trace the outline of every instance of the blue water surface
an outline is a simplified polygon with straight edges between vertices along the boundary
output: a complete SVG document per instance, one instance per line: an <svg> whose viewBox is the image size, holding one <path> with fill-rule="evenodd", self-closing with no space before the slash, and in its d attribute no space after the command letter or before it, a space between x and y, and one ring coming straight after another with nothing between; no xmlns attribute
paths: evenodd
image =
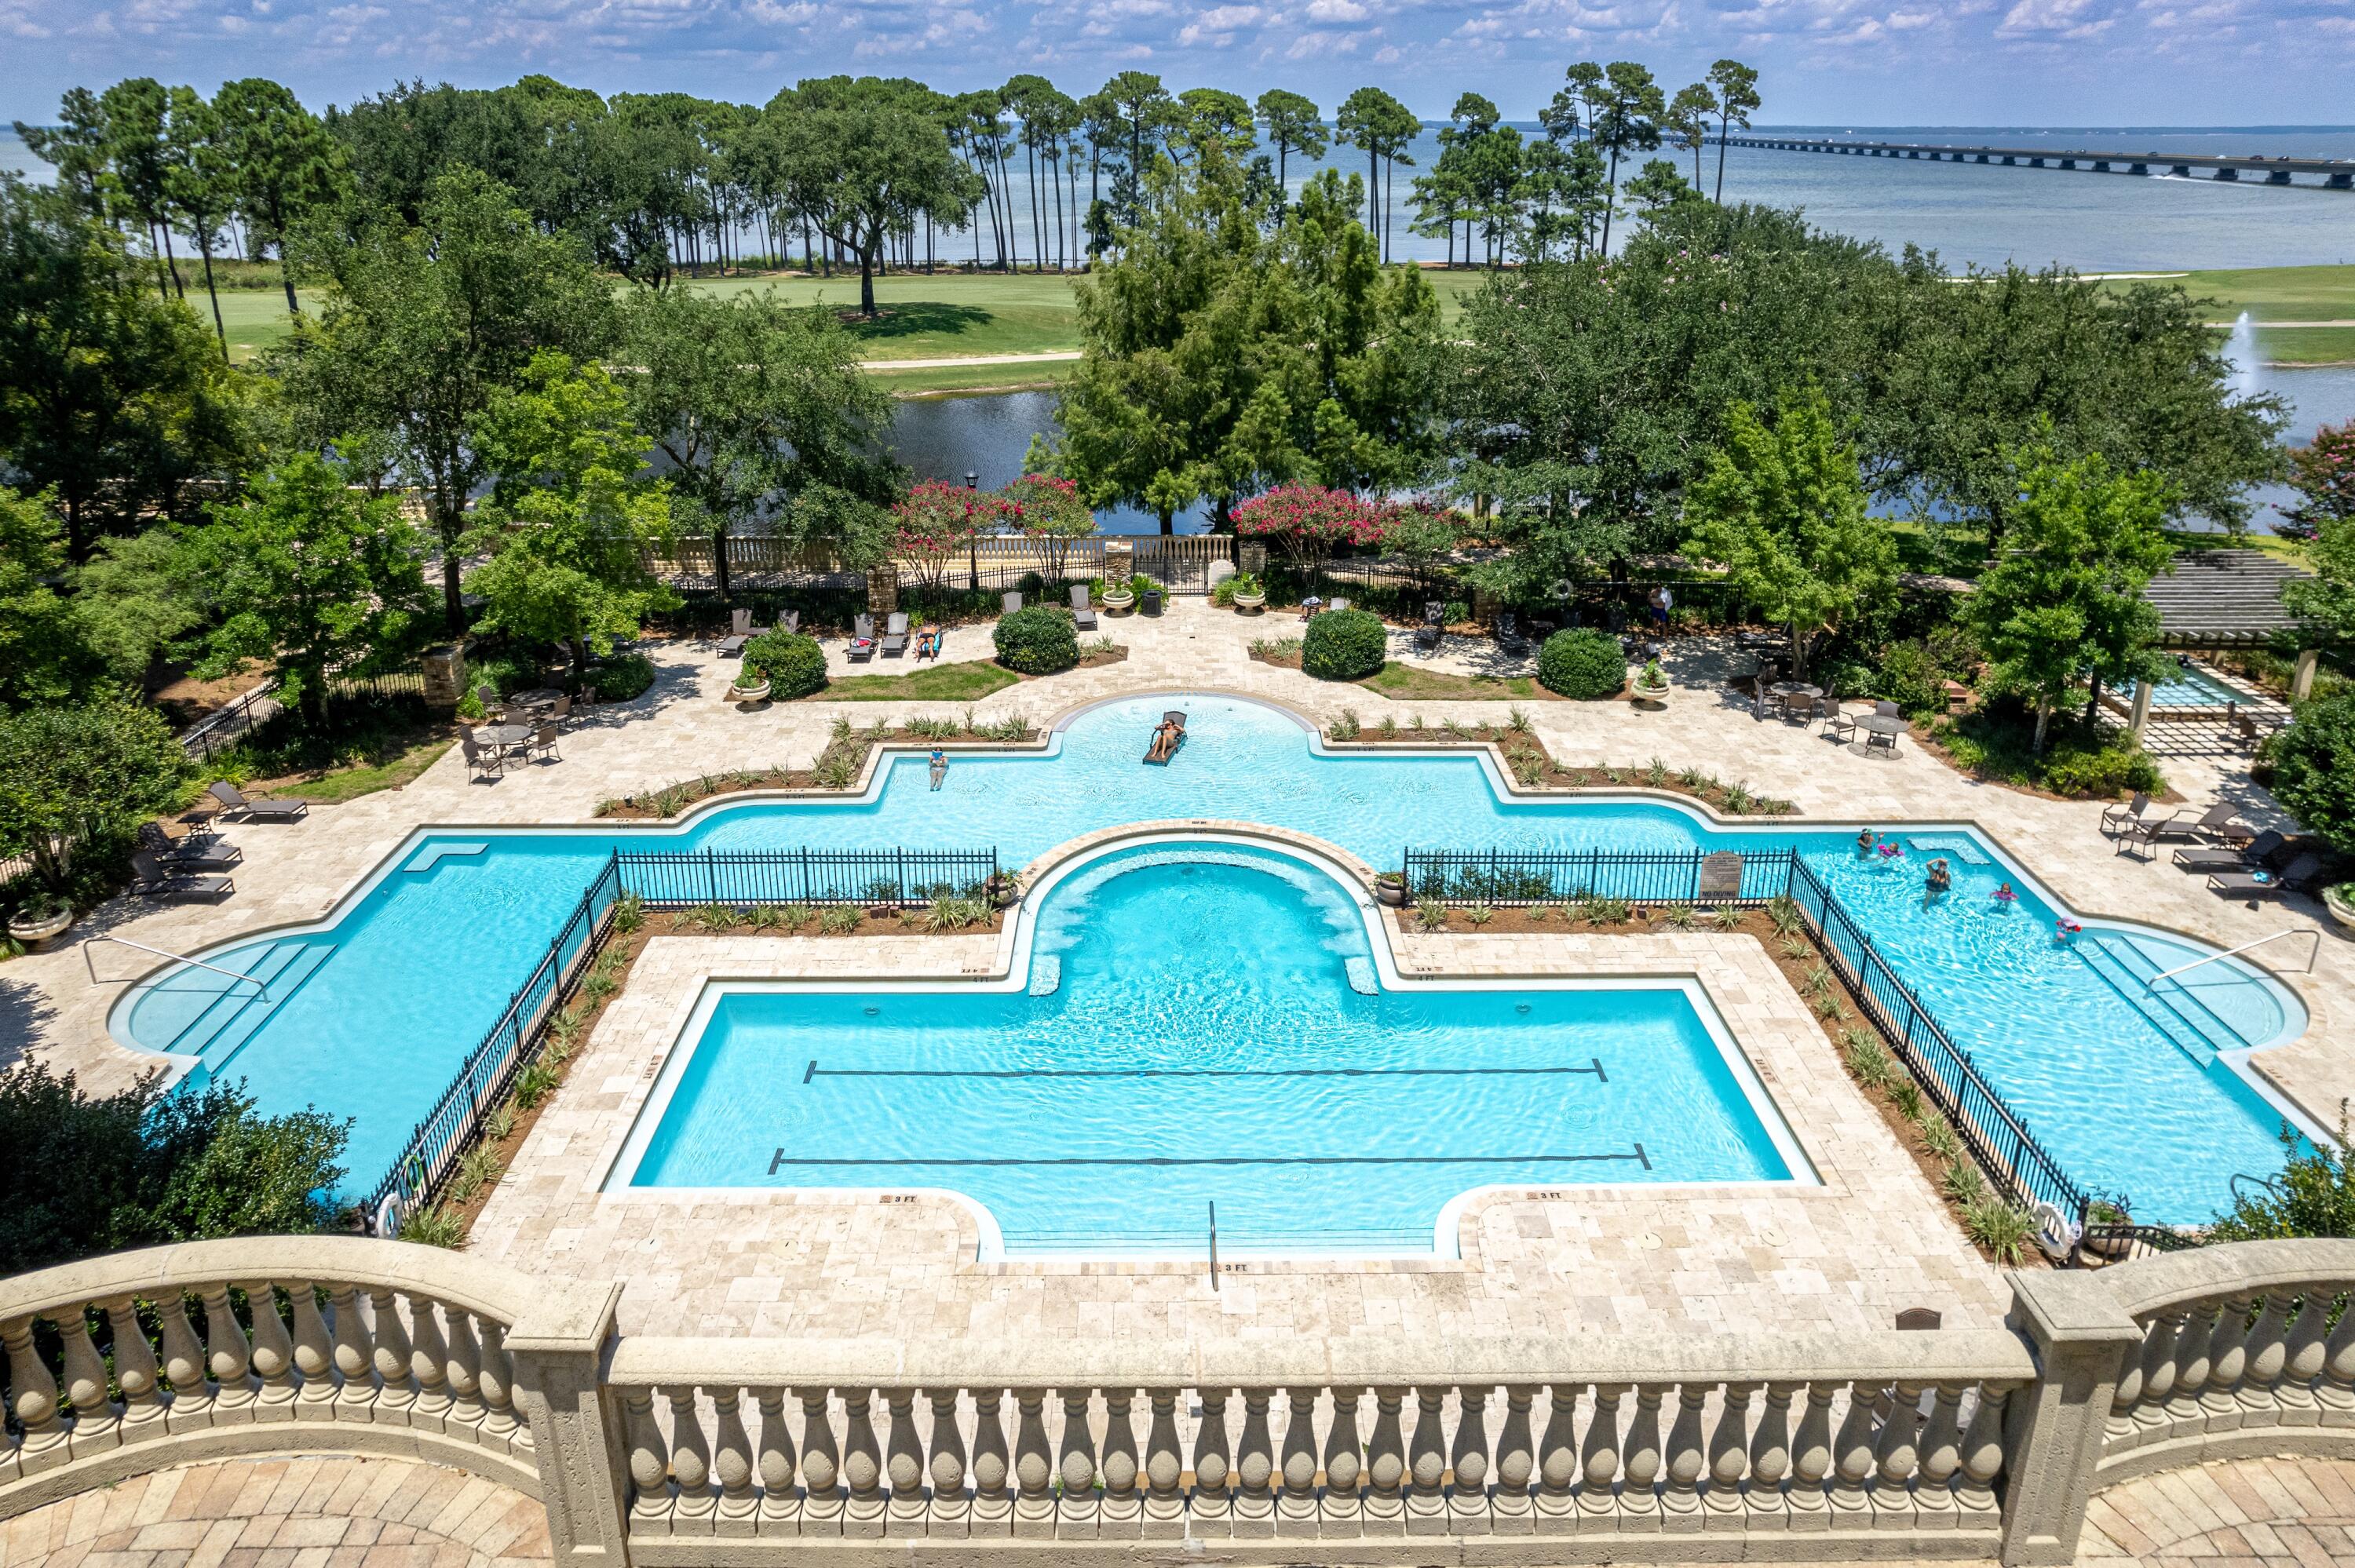
<svg viewBox="0 0 2355 1568"><path fill-rule="evenodd" d="M2130 1197L2137 1219L2166 1223L2202 1222L2228 1203L2232 1174L2277 1170L2279 1117L2224 1062L2182 1050L2054 934L2056 909L1982 838L1958 829L1928 833L1902 857L1859 856L1849 832L1710 828L1666 803L1588 800L1505 802L1474 756L1322 757L1306 729L1281 711L1241 698L1197 694L1130 698L1086 711L1061 732L1060 755L957 757L936 792L921 754L891 762L876 798L863 802L762 802L709 811L682 829L466 830L426 835L324 932L234 944L202 956L232 970L282 967L296 979L220 1033L204 1065L217 1076L245 1079L265 1112L315 1107L356 1118L347 1157L355 1185L373 1182L473 1049L613 848L995 847L1010 868L1080 834L1130 822L1173 819L1231 819L1289 828L1328 841L1378 865L1396 865L1403 847L1667 850L1796 847L1870 930L1885 956L2081 1184ZM119 1036L154 1051L207 1033L227 981L185 967L128 998L113 1020ZM2258 1045L2303 1025L2303 1018L2233 959L2188 976L2204 1004ZM1189 711L1188 743L1167 768L1138 762L1153 722L1171 705ZM2137 929L2123 934L2154 973L2211 953L2204 945ZM1934 852L1951 862L1955 892L1925 900L1922 863ZM1990 896L2006 881L2020 894L2012 903Z"/></svg>

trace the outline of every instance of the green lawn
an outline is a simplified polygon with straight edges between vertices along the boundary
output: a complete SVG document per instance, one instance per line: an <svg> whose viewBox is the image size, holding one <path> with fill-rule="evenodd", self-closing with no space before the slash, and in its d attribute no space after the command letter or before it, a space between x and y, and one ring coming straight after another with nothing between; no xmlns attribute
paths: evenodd
<svg viewBox="0 0 2355 1568"><path fill-rule="evenodd" d="M2256 324L2259 347L2265 359L2285 364L2355 363L2355 327L2263 327L2265 322L2355 322L2355 264L2189 271L2150 281L2179 285L2194 297L2216 302L2209 320L2227 323L2245 310ZM2132 280L2118 280L2111 287L2131 287Z"/></svg>
<svg viewBox="0 0 2355 1568"><path fill-rule="evenodd" d="M339 803L378 791L404 786L425 772L454 742L447 737L415 745L381 765L360 763L340 768L318 778L275 786L270 792L274 795L298 798L320 803Z"/></svg>
<svg viewBox="0 0 2355 1568"><path fill-rule="evenodd" d="M1377 673L1358 683L1392 700L1497 700L1518 699L1557 700L1555 694L1540 685L1532 676L1465 676L1390 662Z"/></svg>
<svg viewBox="0 0 2355 1568"><path fill-rule="evenodd" d="M826 687L805 701L975 701L1020 680L1015 673L987 661L928 664L900 674L863 674L834 678Z"/></svg>

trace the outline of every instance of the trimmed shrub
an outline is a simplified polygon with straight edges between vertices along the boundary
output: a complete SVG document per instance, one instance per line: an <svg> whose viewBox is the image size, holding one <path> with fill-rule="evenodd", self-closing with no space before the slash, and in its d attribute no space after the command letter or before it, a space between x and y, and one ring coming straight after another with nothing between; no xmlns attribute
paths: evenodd
<svg viewBox="0 0 2355 1568"><path fill-rule="evenodd" d="M2355 694L2342 694L2300 705L2290 726L2268 743L2264 758L2271 767L2270 789L2275 799L2304 825L2341 850L2355 854Z"/></svg>
<svg viewBox="0 0 2355 1568"><path fill-rule="evenodd" d="M995 630L994 641L999 662L1007 668L1033 675L1055 673L1074 667L1080 657L1074 618L1067 609L1033 604L1003 618Z"/></svg>
<svg viewBox="0 0 2355 1568"><path fill-rule="evenodd" d="M613 655L591 665L588 683L596 686L601 703L628 702L644 694L654 683L656 674L651 661L642 653L630 652Z"/></svg>
<svg viewBox="0 0 2355 1568"><path fill-rule="evenodd" d="M2045 786L2059 794L2085 798L2115 799L2132 791L2156 792L2165 789L2165 780L2153 758L2137 747L2114 744L2101 749L2048 753L2043 776Z"/></svg>
<svg viewBox="0 0 2355 1568"><path fill-rule="evenodd" d="M815 639L780 630L768 631L748 642L741 656L744 670L764 675L772 684L772 697L782 699L798 698L821 690L828 683L825 655Z"/></svg>
<svg viewBox="0 0 2355 1568"><path fill-rule="evenodd" d="M1538 662L1538 679L1547 689L1574 700L1603 700L1616 696L1627 683L1627 661L1617 638L1593 629L1567 629L1552 634L1541 647Z"/></svg>
<svg viewBox="0 0 2355 1568"><path fill-rule="evenodd" d="M1310 676L1331 681L1356 681L1381 671L1387 654L1387 635L1380 619L1370 611L1352 609L1317 614L1308 623L1303 639L1302 669Z"/></svg>

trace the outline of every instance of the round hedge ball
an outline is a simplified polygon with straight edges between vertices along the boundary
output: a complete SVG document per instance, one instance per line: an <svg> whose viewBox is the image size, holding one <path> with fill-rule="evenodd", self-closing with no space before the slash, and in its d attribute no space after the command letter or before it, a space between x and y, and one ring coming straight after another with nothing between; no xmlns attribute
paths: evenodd
<svg viewBox="0 0 2355 1568"><path fill-rule="evenodd" d="M1037 676L1071 669L1079 662L1079 652L1074 619L1068 609L1041 605L1026 607L1004 617L993 633L999 663L1018 672Z"/></svg>
<svg viewBox="0 0 2355 1568"><path fill-rule="evenodd" d="M1352 609L1322 613L1310 620L1304 636L1301 668L1310 676L1331 681L1355 681L1380 672L1387 653L1387 635L1380 619L1370 611Z"/></svg>
<svg viewBox="0 0 2355 1568"><path fill-rule="evenodd" d="M1574 700L1602 700L1616 696L1627 683L1628 664L1618 638L1593 629L1569 629L1553 633L1541 647L1538 662L1538 681L1548 689Z"/></svg>
<svg viewBox="0 0 2355 1568"><path fill-rule="evenodd" d="M815 639L778 630L762 634L747 644L742 652L741 681L756 673L768 678L772 697L787 699L808 695L826 686L827 679L825 655Z"/></svg>

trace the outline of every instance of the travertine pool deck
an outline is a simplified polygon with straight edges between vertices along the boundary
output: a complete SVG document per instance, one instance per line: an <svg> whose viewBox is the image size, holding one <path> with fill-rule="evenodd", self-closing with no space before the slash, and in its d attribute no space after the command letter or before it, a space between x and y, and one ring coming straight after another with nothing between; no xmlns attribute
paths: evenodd
<svg viewBox="0 0 2355 1568"><path fill-rule="evenodd" d="M1661 1312L1729 1330L1799 1320L1882 1324L1902 1306L1939 1305L1951 1323L1984 1321L2006 1299L1993 1274L1966 1250L1933 1194L1853 1089L1803 1008L1755 945L1692 934L1658 938L1406 938L1450 945L1445 962L1557 973L1625 961L1626 943L1668 944L1636 961L1696 965L1795 1123L1844 1194L1709 1200L1581 1193L1567 1201L1491 1203L1474 1215L1464 1263L1243 1267L1211 1295L1201 1275L1154 1265L973 1264L960 1210L762 1197L755 1221L732 1199L726 1218L658 1199L594 1199L581 1191L588 1145L611 1136L677 1006L708 971L780 972L777 949L822 946L764 938L664 939L586 1048L583 1061L484 1219L477 1245L527 1266L629 1279L624 1326L788 1331L821 1321L829 1335L1005 1329L1072 1332L1081 1322L1175 1332L1207 1313L1257 1332L1605 1329ZM2253 910L2217 898L2166 861L2123 858L2097 831L2098 804L2042 800L1963 778L1907 742L1897 758L1863 758L1797 726L1756 721L1722 684L1729 653L1722 639L1676 640L1666 662L1679 684L1666 708L1524 700L1538 736L1566 764L1690 764L1793 801L1816 821L1975 821L2083 913L2144 920L2230 947L2292 927L2324 928L2315 973L2296 973L2306 940L2260 948L2313 1013L2302 1038L2259 1057L2259 1067L2327 1125L2355 1083L2355 949L2302 897ZM298 827L228 826L245 853L235 897L218 907L123 902L80 926L181 952L272 926L317 918L418 826L586 821L599 800L706 772L809 761L838 714L859 723L962 712L963 704L794 703L742 711L720 699L733 668L709 642L651 643L661 680L637 702L602 708L561 744L565 761L472 781L454 750L407 788L322 808ZM1125 662L1015 685L971 705L980 718L1022 713L1036 724L1100 698L1156 690L1216 689L1277 701L1320 718L1501 720L1507 702L1390 700L1250 660L1251 639L1297 634L1291 615L1250 619L1183 599L1158 620L1105 618L1103 630L1131 651ZM107 1037L105 1011L151 960L126 948L76 945L0 966L0 1062L33 1055L101 1090L121 1086L148 1065ZM2169 759L2169 777L2194 807L2226 800L2261 827L2282 815L2232 759ZM834 963L943 963L919 955L968 938L823 943ZM1433 667L1480 669L1481 645L1451 643ZM953 653L986 650L986 626L955 631ZM889 673L913 664L879 659L864 668Z"/></svg>

